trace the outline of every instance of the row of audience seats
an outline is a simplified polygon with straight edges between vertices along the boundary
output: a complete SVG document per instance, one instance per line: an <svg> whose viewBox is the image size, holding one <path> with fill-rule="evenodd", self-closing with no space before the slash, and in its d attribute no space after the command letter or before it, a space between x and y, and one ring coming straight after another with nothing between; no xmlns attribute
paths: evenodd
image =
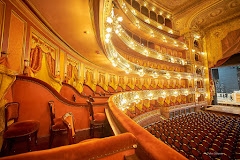
<svg viewBox="0 0 240 160"><path fill-rule="evenodd" d="M136 107L135 107L133 111L128 110L126 111L126 115L130 117L131 118L133 118L147 112L157 109L154 105L150 105L149 107L143 106L141 110Z"/></svg>
<svg viewBox="0 0 240 160"><path fill-rule="evenodd" d="M145 129L158 138L186 157L190 159L222 159L227 160L240 158L240 118L233 117L227 116L220 116L213 113L205 112L196 112L185 115L183 115L151 124L145 127Z"/></svg>

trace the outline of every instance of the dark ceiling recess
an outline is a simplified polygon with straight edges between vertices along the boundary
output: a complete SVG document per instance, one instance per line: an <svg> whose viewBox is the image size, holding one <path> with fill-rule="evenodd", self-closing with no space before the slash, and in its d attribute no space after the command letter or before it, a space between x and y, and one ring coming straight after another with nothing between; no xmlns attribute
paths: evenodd
<svg viewBox="0 0 240 160"><path fill-rule="evenodd" d="M238 52L238 53L231 56L226 62L221 65L221 68L223 66L227 66L240 65L240 52Z"/></svg>
<svg viewBox="0 0 240 160"><path fill-rule="evenodd" d="M112 1L113 5L114 8L119 9L119 8L118 4L114 1Z"/></svg>

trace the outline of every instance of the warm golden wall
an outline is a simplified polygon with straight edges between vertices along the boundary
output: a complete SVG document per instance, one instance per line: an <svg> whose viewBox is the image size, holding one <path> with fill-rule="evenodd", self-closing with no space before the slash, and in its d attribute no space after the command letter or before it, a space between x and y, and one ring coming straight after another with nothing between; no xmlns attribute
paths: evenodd
<svg viewBox="0 0 240 160"><path fill-rule="evenodd" d="M94 91L96 91L97 85L102 86L107 92L109 87L115 90L119 87L123 88L123 90L148 89L175 89L177 90L183 88L191 89L195 87L191 84L193 80L173 78L169 79L163 76L158 78L133 76L125 75L118 75L104 70L92 64L90 64L80 57L67 46L55 37L46 27L41 24L39 20L25 12L19 11L10 1L4 0L5 6L3 2L2 8L5 18L2 17L4 28L2 31L3 37L2 49L8 53L7 57L1 57L0 65L1 71L2 77L6 77L1 84L1 100L11 85L14 79L14 76L8 80L9 75L20 74L25 74L28 76L34 77L43 81L49 84L59 92L62 86L61 82L65 82L73 86L81 93L83 90L83 84L87 85ZM180 81L186 81L184 85L175 85L183 83Z"/></svg>

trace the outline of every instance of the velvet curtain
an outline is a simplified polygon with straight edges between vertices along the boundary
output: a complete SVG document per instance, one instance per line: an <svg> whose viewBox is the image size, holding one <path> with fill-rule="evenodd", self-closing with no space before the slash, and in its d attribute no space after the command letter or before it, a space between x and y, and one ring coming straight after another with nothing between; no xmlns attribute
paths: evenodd
<svg viewBox="0 0 240 160"><path fill-rule="evenodd" d="M36 46L35 48L31 49L30 56L30 67L32 72L34 73L38 72L41 68L42 62L42 51L40 47Z"/></svg>
<svg viewBox="0 0 240 160"><path fill-rule="evenodd" d="M55 77L55 64L56 64L55 60L51 55L50 53L46 53L46 58L48 66L49 71L52 76Z"/></svg>
<svg viewBox="0 0 240 160"><path fill-rule="evenodd" d="M218 61L214 67L212 68L218 67L225 63L232 55L240 53L240 29L239 29L228 33L226 37L221 41L222 45L222 59L218 60Z"/></svg>
<svg viewBox="0 0 240 160"><path fill-rule="evenodd" d="M240 29L236 30L228 33L228 35L221 41L222 43L222 48L223 58L230 57L234 54L238 53L239 51L240 53Z"/></svg>

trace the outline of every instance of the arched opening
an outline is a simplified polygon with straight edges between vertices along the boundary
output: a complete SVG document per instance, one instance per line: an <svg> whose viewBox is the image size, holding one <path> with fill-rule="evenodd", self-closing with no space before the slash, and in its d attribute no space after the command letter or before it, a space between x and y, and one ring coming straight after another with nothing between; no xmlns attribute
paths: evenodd
<svg viewBox="0 0 240 160"><path fill-rule="evenodd" d="M158 16L158 23L163 24L164 24L164 20L163 16L159 15Z"/></svg>
<svg viewBox="0 0 240 160"><path fill-rule="evenodd" d="M170 28L172 28L172 24L171 20L166 18L165 21L165 26L166 26Z"/></svg>
<svg viewBox="0 0 240 160"><path fill-rule="evenodd" d="M155 21L157 22L157 16L155 12L151 11L150 12L150 18Z"/></svg>
<svg viewBox="0 0 240 160"><path fill-rule="evenodd" d="M133 0L132 3L133 8L140 12L140 5L137 1Z"/></svg>
<svg viewBox="0 0 240 160"><path fill-rule="evenodd" d="M149 11L146 7L142 6L141 9L141 13L146 16L149 17Z"/></svg>

